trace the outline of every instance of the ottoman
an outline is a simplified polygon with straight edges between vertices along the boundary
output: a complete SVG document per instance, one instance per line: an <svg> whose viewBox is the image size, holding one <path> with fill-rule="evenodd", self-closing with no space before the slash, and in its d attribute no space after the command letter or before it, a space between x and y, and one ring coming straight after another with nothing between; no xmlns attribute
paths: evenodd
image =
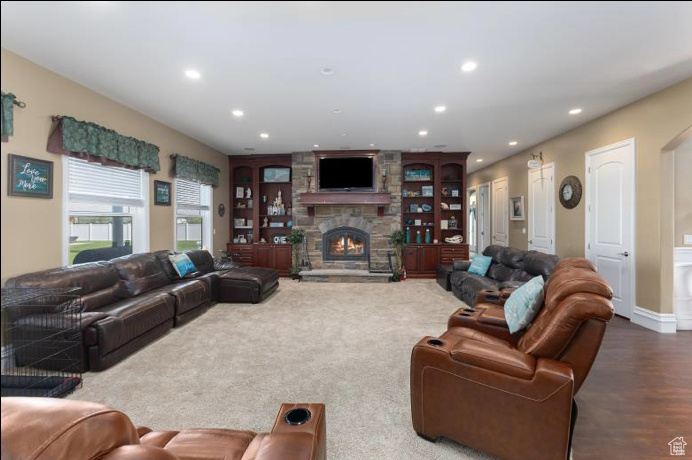
<svg viewBox="0 0 692 460"><path fill-rule="evenodd" d="M437 281L439 285L443 287L447 291L451 291L451 286L450 277L453 271L453 265L439 265L437 271Z"/></svg>
<svg viewBox="0 0 692 460"><path fill-rule="evenodd" d="M260 267L243 267L230 270L220 275L218 285L218 302L235 303L259 303L274 292L279 287L279 272L273 269Z"/></svg>

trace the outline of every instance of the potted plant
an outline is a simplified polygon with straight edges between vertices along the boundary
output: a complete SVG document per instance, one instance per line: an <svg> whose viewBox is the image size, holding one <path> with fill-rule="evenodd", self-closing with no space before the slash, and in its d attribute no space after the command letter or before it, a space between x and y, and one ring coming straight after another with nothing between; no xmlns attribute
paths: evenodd
<svg viewBox="0 0 692 460"><path fill-rule="evenodd" d="M300 275L299 274L301 270L300 263L300 246L306 238L306 234L304 229L294 227L289 234L286 239L288 243L292 244L292 263L291 267L289 271L293 279L299 279Z"/></svg>
<svg viewBox="0 0 692 460"><path fill-rule="evenodd" d="M405 233L401 230L395 230L389 237L389 242L394 246L395 258L395 263L392 269L393 273L392 277L392 281L400 281L402 276L403 268L403 248L405 241Z"/></svg>

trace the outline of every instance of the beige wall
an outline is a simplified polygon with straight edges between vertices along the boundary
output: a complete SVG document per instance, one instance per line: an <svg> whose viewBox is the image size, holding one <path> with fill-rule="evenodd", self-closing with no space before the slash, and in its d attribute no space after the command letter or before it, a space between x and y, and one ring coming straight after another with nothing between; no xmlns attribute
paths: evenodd
<svg viewBox="0 0 692 460"><path fill-rule="evenodd" d="M661 309L660 275L661 267L660 233L661 154L663 147L692 124L692 78L684 81L608 114L469 175L469 186L491 181L496 178L508 176L510 196L528 195L528 173L526 162L531 158L530 154L542 152L546 163L554 162L556 167L556 190L565 175L576 175L584 184L585 162L585 152L631 138L636 139L636 256L636 306L666 313L672 311L668 305ZM556 206L556 253L561 256L584 256L585 220L584 199L572 210L564 209L558 202ZM527 234L522 234L522 228L526 226L525 222L510 222L509 244L514 247L527 248Z"/></svg>
<svg viewBox="0 0 692 460"><path fill-rule="evenodd" d="M674 181L675 199L674 219L675 221L675 232L674 245L678 247L684 246L683 241L684 234L692 235L692 139L688 139L674 151L674 163L675 177Z"/></svg>
<svg viewBox="0 0 692 460"><path fill-rule="evenodd" d="M23 109L15 108L15 135L6 143L1 144L3 172L1 176L1 282L14 275L62 265L62 156L46 152L46 148L52 115L67 115L99 124L121 133L160 146L161 171L150 175L150 196L153 197L153 180L171 181L169 154L178 153L210 163L221 169L221 185L214 189L214 251L224 248L229 234L228 214L222 219L216 212L217 204L224 203L228 209L228 161L227 156L148 117L20 57L2 48L0 64L2 91L13 93L28 106ZM49 200L7 196L7 153L54 161L54 198ZM174 207L154 206L152 201L150 208L150 250L172 248L174 243Z"/></svg>

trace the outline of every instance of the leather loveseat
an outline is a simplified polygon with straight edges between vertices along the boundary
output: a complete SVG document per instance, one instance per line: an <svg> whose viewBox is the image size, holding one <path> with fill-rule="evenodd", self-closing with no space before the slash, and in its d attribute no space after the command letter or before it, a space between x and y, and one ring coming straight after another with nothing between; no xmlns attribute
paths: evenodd
<svg viewBox="0 0 692 460"><path fill-rule="evenodd" d="M494 245L490 245L483 251L483 255L491 257L492 262L485 276L469 273L470 261L457 260L453 261L453 271L450 277L451 286L453 294L469 306L473 306L478 293L485 290L500 292L504 290L512 290L522 285L534 277L540 275L547 279L551 274L555 266L559 260L558 256L546 254L535 251L525 251L513 248Z"/></svg>
<svg viewBox="0 0 692 460"><path fill-rule="evenodd" d="M484 303L468 309L469 320L465 327L451 327L438 338L425 336L413 349L411 361L411 394L413 427L420 436L430 440L446 437L496 457L506 459L567 459L577 413L574 398L588 375L601 344L608 321L613 317L612 288L584 261L568 260L558 267L545 286L544 306L527 329L511 336L499 326L488 328L473 319L474 310L485 308Z"/></svg>
<svg viewBox="0 0 692 460"><path fill-rule="evenodd" d="M0 459L5 460L242 460L326 460L326 431L325 408L323 404L283 404L270 433L222 429L187 429L179 431L154 431L145 427L136 427L125 414L96 403L46 398L2 398Z"/></svg>
<svg viewBox="0 0 692 460"><path fill-rule="evenodd" d="M71 371L102 370L108 368L163 335L174 327L179 326L202 314L216 302L259 302L278 288L279 276L276 270L264 268L240 268L216 271L213 257L204 249L186 252L199 270L182 280L176 273L167 257L172 251L133 254L108 261L86 263L22 275L6 281L6 287L51 289L80 288L82 307L80 330L82 334L83 354L81 368ZM20 320L24 334L45 341L46 329L41 327L40 318L28 315ZM49 345L42 350L51 354ZM21 365L22 357L18 352L17 359ZM42 353L40 349L33 349L33 353ZM232 284L231 288L221 286Z"/></svg>

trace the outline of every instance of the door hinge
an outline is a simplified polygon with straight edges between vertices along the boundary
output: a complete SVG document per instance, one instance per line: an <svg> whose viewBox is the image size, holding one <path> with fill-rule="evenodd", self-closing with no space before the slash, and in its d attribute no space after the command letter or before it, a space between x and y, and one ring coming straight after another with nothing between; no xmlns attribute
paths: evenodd
<svg viewBox="0 0 692 460"><path fill-rule="evenodd" d="M591 248L591 244L589 243L587 243L587 249L590 250Z"/></svg>
<svg viewBox="0 0 692 460"><path fill-rule="evenodd" d="M588 172L590 175L591 171L591 167L588 167Z"/></svg>

